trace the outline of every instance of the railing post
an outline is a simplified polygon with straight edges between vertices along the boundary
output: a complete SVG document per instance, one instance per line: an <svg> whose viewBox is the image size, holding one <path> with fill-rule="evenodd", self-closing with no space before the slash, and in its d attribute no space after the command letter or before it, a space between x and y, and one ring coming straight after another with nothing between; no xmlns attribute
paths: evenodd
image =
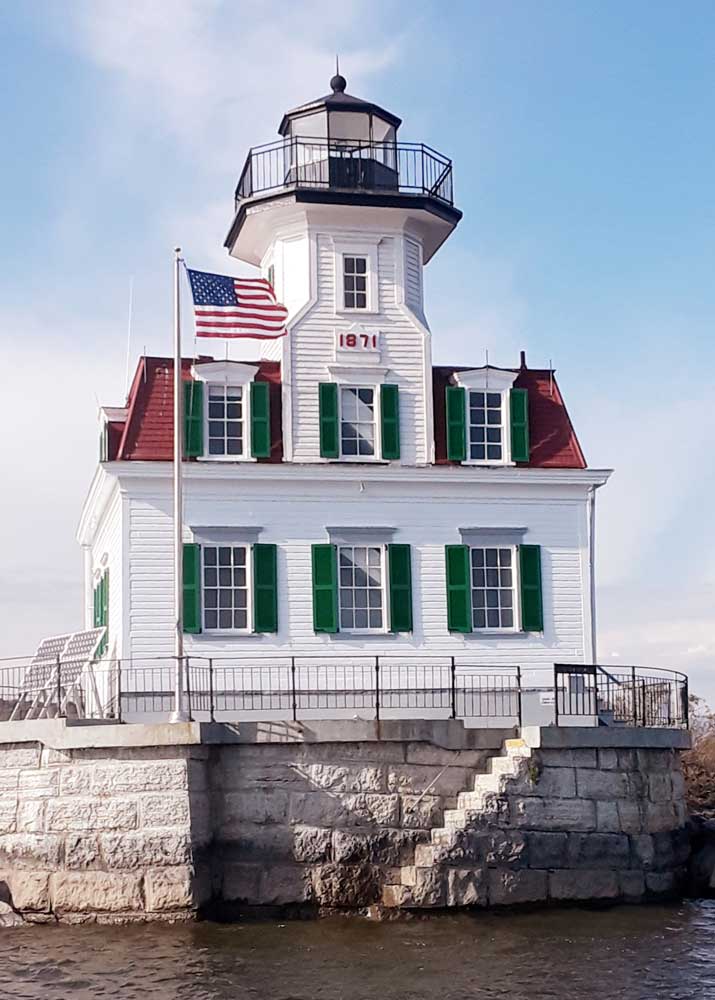
<svg viewBox="0 0 715 1000"><path fill-rule="evenodd" d="M190 672L190 657L186 656L184 662L186 682L187 705L188 715L188 721L192 721L191 687Z"/></svg>
<svg viewBox="0 0 715 1000"><path fill-rule="evenodd" d="M215 722L214 686L213 663L213 658L209 658L209 703L210 721Z"/></svg>
<svg viewBox="0 0 715 1000"><path fill-rule="evenodd" d="M687 675L685 675L682 685L681 691L681 695L683 702L683 717L686 728L689 728L689 684Z"/></svg>
<svg viewBox="0 0 715 1000"><path fill-rule="evenodd" d="M559 703L558 699L559 695L558 686L558 668L557 664L554 664L554 723L557 727L559 724Z"/></svg>
<svg viewBox="0 0 715 1000"><path fill-rule="evenodd" d="M380 688L379 681L380 677L379 672L379 656L375 656L375 701L376 721L380 721Z"/></svg>
<svg viewBox="0 0 715 1000"><path fill-rule="evenodd" d="M120 724L122 721L122 692L121 673L122 663L121 659L117 659L117 720Z"/></svg>
<svg viewBox="0 0 715 1000"><path fill-rule="evenodd" d="M523 722L522 717L522 694L521 671L520 665L517 665L516 669L517 673L517 713L518 725L521 730Z"/></svg>
<svg viewBox="0 0 715 1000"><path fill-rule="evenodd" d="M637 695L636 672L635 666L631 666L631 680L632 714L634 727L638 727L637 702Z"/></svg>
<svg viewBox="0 0 715 1000"><path fill-rule="evenodd" d="M598 724L600 719L599 698L598 675L598 666L594 664L594 686L595 716Z"/></svg>
<svg viewBox="0 0 715 1000"><path fill-rule="evenodd" d="M61 661L59 653L57 656L57 668L56 689L56 693L58 705L57 706L57 714L60 718L62 714L61 705L61 695L62 691L61 684Z"/></svg>
<svg viewBox="0 0 715 1000"><path fill-rule="evenodd" d="M451 680L451 718L455 719L457 715L456 696L456 673L455 658L453 655L451 658L450 670Z"/></svg>
<svg viewBox="0 0 715 1000"><path fill-rule="evenodd" d="M292 717L294 722L297 721L297 708L296 685L296 672L295 657L291 657L291 686L292 708Z"/></svg>

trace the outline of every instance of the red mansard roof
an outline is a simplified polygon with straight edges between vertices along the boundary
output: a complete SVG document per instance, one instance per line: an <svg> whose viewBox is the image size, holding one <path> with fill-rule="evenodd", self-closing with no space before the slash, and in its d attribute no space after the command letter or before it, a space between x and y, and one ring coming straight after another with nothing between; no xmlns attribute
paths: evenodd
<svg viewBox="0 0 715 1000"><path fill-rule="evenodd" d="M586 468L586 462L553 373L547 370L522 368L506 370L518 372L514 387L528 390L529 414L530 458L529 463L517 463L518 466L537 468ZM458 372L472 370L465 367L441 367L433 367L433 385L436 464L450 464L446 451L446 433L445 390L453 375Z"/></svg>
<svg viewBox="0 0 715 1000"><path fill-rule="evenodd" d="M130 390L127 405L127 420L115 455L109 455L117 460L152 461L173 461L173 359L154 357L142 357L140 361ZM271 457L257 460L266 462L281 462L283 457L282 439L281 386L280 363L271 361L256 362L258 369L255 380L269 383L271 423ZM214 358L203 357L196 359L182 359L182 379L189 382L191 367L195 360L210 361Z"/></svg>
<svg viewBox="0 0 715 1000"><path fill-rule="evenodd" d="M173 456L173 360L168 358L145 357L140 360L128 397L126 422L110 422L108 460L172 461ZM510 369L518 374L513 386L529 390L530 461L519 466L541 468L587 468L585 460L553 373L546 370ZM255 380L269 382L271 409L271 457L260 461L275 463L283 460L281 375L279 362L260 361ZM446 454L445 389L456 372L471 370L465 367L435 366L433 370L435 452L436 464L450 464ZM188 382L194 360L209 361L214 359L203 357L182 360L182 378Z"/></svg>

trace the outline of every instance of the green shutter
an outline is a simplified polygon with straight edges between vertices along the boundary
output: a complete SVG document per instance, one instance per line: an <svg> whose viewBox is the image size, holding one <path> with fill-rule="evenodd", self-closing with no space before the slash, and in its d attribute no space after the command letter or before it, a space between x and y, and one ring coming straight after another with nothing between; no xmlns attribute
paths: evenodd
<svg viewBox="0 0 715 1000"><path fill-rule="evenodd" d="M389 582L390 632L411 632L413 628L412 607L411 548L406 544L391 544L387 546Z"/></svg>
<svg viewBox="0 0 715 1000"><path fill-rule="evenodd" d="M256 458L270 458L271 449L269 384L265 382L252 382L250 388L251 436L251 455Z"/></svg>
<svg viewBox="0 0 715 1000"><path fill-rule="evenodd" d="M338 406L338 386L334 383L319 383L320 454L323 458L339 458L339 429Z"/></svg>
<svg viewBox="0 0 715 1000"><path fill-rule="evenodd" d="M510 394L511 449L511 459L515 462L529 462L529 424L528 401L528 389L511 389Z"/></svg>
<svg viewBox="0 0 715 1000"><path fill-rule="evenodd" d="M275 633L278 629L277 592L277 550L275 544L254 544L253 549L253 592L254 614L254 633Z"/></svg>
<svg viewBox="0 0 715 1000"><path fill-rule="evenodd" d="M98 585L93 588L93 625L95 628L100 626L99 617L99 587Z"/></svg>
<svg viewBox="0 0 715 1000"><path fill-rule="evenodd" d="M199 633L201 629L201 564L200 545L193 543L185 543L183 547L183 631L187 633Z"/></svg>
<svg viewBox="0 0 715 1000"><path fill-rule="evenodd" d="M447 455L448 459L454 461L465 461L467 456L466 445L466 396L464 387L454 386L446 386L446 415Z"/></svg>
<svg viewBox="0 0 715 1000"><path fill-rule="evenodd" d="M399 407L399 395L398 386L393 384L383 384L380 390L381 436L381 459L395 460L400 458L400 430Z"/></svg>
<svg viewBox="0 0 715 1000"><path fill-rule="evenodd" d="M100 432L99 447L99 458L101 464L108 460L108 427L105 423Z"/></svg>
<svg viewBox="0 0 715 1000"><path fill-rule="evenodd" d="M449 545L445 547L446 567L448 629L452 632L469 633L472 629L471 596L469 555L469 548L465 545Z"/></svg>
<svg viewBox="0 0 715 1000"><path fill-rule="evenodd" d="M199 381L189 381L183 383L184 387L184 457L197 457L203 455L203 383Z"/></svg>
<svg viewBox="0 0 715 1000"><path fill-rule="evenodd" d="M537 545L520 545L519 550L520 584L521 606L521 627L523 631L543 632L543 609L541 563L541 547Z"/></svg>
<svg viewBox="0 0 715 1000"><path fill-rule="evenodd" d="M109 570L107 569L104 574L100 583L100 625L105 627L105 635L101 642L99 649L99 654L103 655L108 646L109 604Z"/></svg>
<svg viewBox="0 0 715 1000"><path fill-rule="evenodd" d="M336 546L329 544L314 544L312 548L313 619L315 632L334 633L338 631L337 553Z"/></svg>

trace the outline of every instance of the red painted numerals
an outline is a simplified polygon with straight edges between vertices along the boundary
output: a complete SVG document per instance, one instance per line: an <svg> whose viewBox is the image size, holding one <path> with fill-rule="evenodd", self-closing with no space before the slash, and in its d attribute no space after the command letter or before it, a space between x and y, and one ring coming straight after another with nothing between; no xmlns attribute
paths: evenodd
<svg viewBox="0 0 715 1000"><path fill-rule="evenodd" d="M344 349L373 350L377 350L377 334L372 334L362 333L358 334L352 333L341 333L339 336L339 348Z"/></svg>

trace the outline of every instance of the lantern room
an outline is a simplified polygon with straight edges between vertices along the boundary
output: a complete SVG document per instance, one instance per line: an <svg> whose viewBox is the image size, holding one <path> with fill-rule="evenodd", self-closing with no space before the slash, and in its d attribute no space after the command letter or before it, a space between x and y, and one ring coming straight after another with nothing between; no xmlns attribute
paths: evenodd
<svg viewBox="0 0 715 1000"><path fill-rule="evenodd" d="M461 219L461 212L454 206L451 160L424 144L397 140L401 119L375 103L347 94L345 78L338 73L330 81L331 93L285 113L279 125L280 141L250 149L236 189L234 221L224 244L233 257L255 264L260 263L276 227L295 217L294 205L312 206L312 216L324 218L326 209L331 205L330 222L335 226L350 225L349 214L360 207L362 221L369 219L379 227L381 218L414 229L423 241L425 263L432 256Z"/></svg>

